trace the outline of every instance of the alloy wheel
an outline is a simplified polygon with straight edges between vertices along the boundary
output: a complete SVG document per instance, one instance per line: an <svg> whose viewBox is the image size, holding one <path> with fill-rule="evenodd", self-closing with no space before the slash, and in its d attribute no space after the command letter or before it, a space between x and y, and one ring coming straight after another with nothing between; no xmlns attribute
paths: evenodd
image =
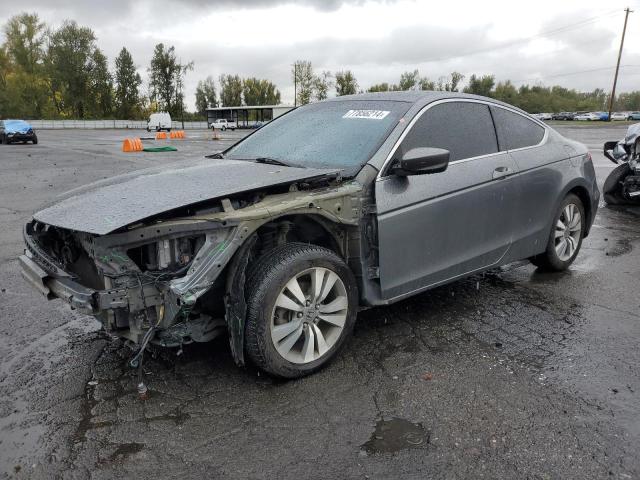
<svg viewBox="0 0 640 480"><path fill-rule="evenodd" d="M345 285L338 275L331 270L321 267L315 267L303 271L289 280L277 296L271 317L271 339L277 351L284 359L293 363L302 364L310 363L324 356L338 341L343 331L347 318L349 303Z"/></svg>
<svg viewBox="0 0 640 480"><path fill-rule="evenodd" d="M581 214L579 209L573 202L566 205L556 223L555 230L555 250L558 257L561 261L567 261L573 256L577 249L579 244L582 231L581 218Z"/></svg>

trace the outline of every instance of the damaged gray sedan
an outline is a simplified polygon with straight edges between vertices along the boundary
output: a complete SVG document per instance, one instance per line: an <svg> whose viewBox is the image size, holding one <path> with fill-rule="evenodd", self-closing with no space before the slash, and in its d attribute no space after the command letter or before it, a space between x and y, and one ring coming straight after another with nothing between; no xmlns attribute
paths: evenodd
<svg viewBox="0 0 640 480"><path fill-rule="evenodd" d="M342 97L301 107L267 124L226 151L206 158L187 159L174 166L140 171L71 191L52 205L36 213L24 229L25 254L19 257L25 279L48 298L59 298L99 320L106 331L132 341L140 355L149 343L170 347L209 340L228 331L232 355L240 366L248 359L270 374L291 378L313 373L333 358L350 335L359 309L389 304L434 287L505 263L527 258L541 268L560 271L572 264L593 222L599 197L592 160L585 147L564 137L518 109L487 98L445 92L397 92Z"/></svg>

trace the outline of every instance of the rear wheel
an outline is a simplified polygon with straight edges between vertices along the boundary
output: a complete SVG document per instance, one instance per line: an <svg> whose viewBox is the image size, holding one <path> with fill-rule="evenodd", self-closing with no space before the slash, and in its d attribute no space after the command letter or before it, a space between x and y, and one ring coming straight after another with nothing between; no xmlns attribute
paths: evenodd
<svg viewBox="0 0 640 480"><path fill-rule="evenodd" d="M543 270L554 271L562 271L567 269L575 259L581 247L586 218L583 204L579 197L573 194L568 194L561 204L555 216L545 252L529 259L532 263Z"/></svg>
<svg viewBox="0 0 640 480"><path fill-rule="evenodd" d="M249 273L247 285L248 299L246 334L246 351L253 362L260 368L273 375L286 378L295 378L310 374L320 369L333 359L351 333L356 319L358 295L354 276L343 260L330 250L318 246L295 243L289 243L277 248L258 261Z"/></svg>

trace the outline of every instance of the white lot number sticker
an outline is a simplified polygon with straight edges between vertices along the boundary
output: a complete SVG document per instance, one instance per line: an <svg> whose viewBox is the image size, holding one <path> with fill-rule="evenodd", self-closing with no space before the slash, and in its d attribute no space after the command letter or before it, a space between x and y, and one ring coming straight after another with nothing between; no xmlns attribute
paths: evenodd
<svg viewBox="0 0 640 480"><path fill-rule="evenodd" d="M385 118L391 111L367 110L350 110L341 118L357 118L364 119L381 120Z"/></svg>

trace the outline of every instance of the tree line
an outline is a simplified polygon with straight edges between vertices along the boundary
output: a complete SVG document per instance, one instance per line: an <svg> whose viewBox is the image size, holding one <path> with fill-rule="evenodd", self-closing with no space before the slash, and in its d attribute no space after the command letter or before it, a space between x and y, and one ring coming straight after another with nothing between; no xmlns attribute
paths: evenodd
<svg viewBox="0 0 640 480"><path fill-rule="evenodd" d="M337 96L356 93L418 90L426 90L460 92L490 97L511 104L531 113L571 111L602 111L608 109L610 95L601 88L586 93L556 85L548 87L536 85L524 85L517 87L509 80L496 82L494 75L470 75L468 82L463 86L465 75L455 71L446 76L442 76L434 80L420 75L419 70L408 71L401 74L397 83L381 83L372 85L365 90L359 88L357 80L350 70L339 72L333 75L328 71L315 73L311 61L299 60L292 67L292 77L296 85L296 104L304 104L325 99L329 90L335 86ZM640 111L640 91L633 91L617 95L614 104L614 110L625 111Z"/></svg>
<svg viewBox="0 0 640 480"><path fill-rule="evenodd" d="M228 74L219 75L217 83L211 75L199 81L195 93L196 112L185 112L184 84L186 75L195 68L193 62L182 63L172 45L156 44L148 68L148 82L144 84L131 54L124 46L114 60L114 69L110 70L107 57L98 46L95 32L68 19L57 29L50 28L35 14L21 13L8 20L3 29L5 40L0 46L0 118L143 119L155 111L168 111L174 118L199 119L206 117L206 107L279 104L282 96L275 84L265 79ZM517 88L509 80L496 82L494 75L471 74L465 84L465 75L455 71L435 79L420 75L418 69L401 73L397 83L381 83L361 88L353 72L349 68L333 73L326 70L316 72L310 60L296 60L291 71L297 105L323 100L329 97L369 92L420 90L460 91L487 96L515 105L528 112L589 111L607 110L609 96L602 88L586 93L560 86L523 85ZM640 111L640 91L619 94L614 101L615 110Z"/></svg>
<svg viewBox="0 0 640 480"><path fill-rule="evenodd" d="M107 57L98 46L95 32L70 20L64 21L58 29L52 29L40 20L37 14L21 13L8 20L3 29L5 40L0 46L0 118L101 119L109 118L142 119L156 111L168 111L173 117L191 119L204 118L208 106L231 106L279 104L281 100L280 92L272 82L254 77L242 79L237 75L220 75L219 80L219 96L212 76L199 82L195 94L196 112L185 112L184 85L186 74L194 68L193 62L181 63L174 46L156 44L147 70L149 83L144 84L130 52L124 46L115 59L113 72L109 67Z"/></svg>

